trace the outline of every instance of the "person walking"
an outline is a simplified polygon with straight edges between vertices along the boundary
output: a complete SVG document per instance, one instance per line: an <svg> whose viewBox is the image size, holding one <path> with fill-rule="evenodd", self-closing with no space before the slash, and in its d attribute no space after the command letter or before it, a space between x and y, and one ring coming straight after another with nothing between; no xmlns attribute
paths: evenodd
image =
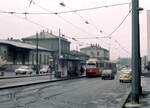
<svg viewBox="0 0 150 108"><path fill-rule="evenodd" d="M80 70L81 74L82 76L84 72L84 68L81 66Z"/></svg>

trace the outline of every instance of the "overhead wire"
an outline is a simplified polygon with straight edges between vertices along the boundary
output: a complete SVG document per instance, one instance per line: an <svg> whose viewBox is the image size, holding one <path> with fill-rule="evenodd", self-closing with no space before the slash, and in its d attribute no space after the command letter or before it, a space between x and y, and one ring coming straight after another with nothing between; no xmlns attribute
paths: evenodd
<svg viewBox="0 0 150 108"><path fill-rule="evenodd" d="M130 55L129 51L128 51L120 44L118 40L111 38L112 39L113 39L115 43L117 43L120 48L129 55Z"/></svg>
<svg viewBox="0 0 150 108"><path fill-rule="evenodd" d="M81 18L84 22L84 24L87 24L92 26L98 31L101 33L102 33L102 30L101 30L95 25L90 22L88 22L90 21L85 18L80 14L76 12L73 13L75 14ZM64 7L66 7L72 11L74 10L69 6L63 3L65 2L61 1L59 4Z"/></svg>
<svg viewBox="0 0 150 108"><path fill-rule="evenodd" d="M26 21L40 27L49 31L50 29L49 28L38 23L32 20L25 18L19 16L12 13L10 14L18 18ZM83 43L84 42L79 42L79 40L75 40L77 39L66 35L61 34L63 35L61 35L62 37L65 36L67 38L77 42L80 44L84 44ZM88 45L86 44L90 45L88 43L84 43L85 44ZM6 11L0 10L1 11L5 12Z"/></svg>
<svg viewBox="0 0 150 108"><path fill-rule="evenodd" d="M75 28L81 31L82 32L84 32L88 34L89 35L94 35L92 34L80 27L74 24L68 20L61 16L56 13L53 14L55 15L67 23L71 25ZM50 10L44 7L43 7L40 5L34 2L33 3L34 5L42 9L43 10L47 11L48 12L52 13Z"/></svg>
<svg viewBox="0 0 150 108"><path fill-rule="evenodd" d="M93 39L96 38L94 39L101 38L108 38L112 36L121 26L125 21L131 12L132 11L131 9L123 19L121 22L120 24L119 22L119 24L112 32L105 36L101 37L93 37ZM66 22L78 29L80 30L82 29L81 28L75 25L69 21L62 17L57 15L59 17L65 21ZM14 14L17 12L9 12L1 10L0 11L1 13L5 13ZM46 11L50 11L48 9L44 8L42 8L40 5L40 9L41 8L45 10ZM23 14L28 15L26 13ZM83 31L84 31L84 29L81 30ZM35 2L34 4L36 5ZM86 39L85 37L84 39ZM85 31L85 32L86 32L87 31ZM88 35L89 35L89 34L88 33ZM91 34L90 33L90 35L91 35ZM87 37L87 39L88 39L88 38Z"/></svg>
<svg viewBox="0 0 150 108"><path fill-rule="evenodd" d="M90 8L78 9L69 11L55 12L46 12L48 13L40 12L34 12L36 13L32 12L13 12L16 14L62 14L67 13L78 12L82 11L93 10L102 8L106 8L118 6L130 4L132 2L127 2L129 3L121 3L117 4L107 5L95 7ZM33 1L32 2L32 4L36 5L42 9L42 7L44 11L45 8L44 8L37 4ZM27 0L30 1L31 1L31 0Z"/></svg>
<svg viewBox="0 0 150 108"><path fill-rule="evenodd" d="M121 22L111 33L106 36L106 37L110 38L108 37L112 37L112 34L116 32L121 26L125 21L130 14L132 10L133 9L131 9L124 18Z"/></svg>
<svg viewBox="0 0 150 108"><path fill-rule="evenodd" d="M85 9L75 10L63 12L61 13L66 13L73 12L82 11L96 9L104 7L109 7L121 5L130 4L128 3L123 3L121 4L108 5L106 6L98 7ZM115 30L108 35L107 34L106 38L110 38L111 35L119 29L119 28L123 23L130 13L132 11L130 11L119 25ZM48 28L31 20L27 19L25 19L21 17L23 19L28 21L29 22L41 27L44 28L48 29ZM0 13L4 13L17 14L23 14L28 15L26 14L30 14L32 13L24 12L24 13L10 12L0 10L1 12ZM37 4L33 1L32 2L33 4L41 8L42 9L47 11L50 12L48 9L44 8L41 6ZM60 15L59 11L58 13L52 13L58 16L59 13ZM72 37L73 41L75 39L75 41L77 41L75 37L74 39ZM96 39L99 37L95 37ZM70 24L72 24L71 22Z"/></svg>

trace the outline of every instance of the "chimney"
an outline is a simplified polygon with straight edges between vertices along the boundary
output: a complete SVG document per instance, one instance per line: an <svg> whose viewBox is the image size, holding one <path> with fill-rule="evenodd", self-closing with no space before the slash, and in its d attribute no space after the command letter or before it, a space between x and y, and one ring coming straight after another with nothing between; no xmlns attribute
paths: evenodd
<svg viewBox="0 0 150 108"><path fill-rule="evenodd" d="M10 40L13 40L13 37L11 37Z"/></svg>

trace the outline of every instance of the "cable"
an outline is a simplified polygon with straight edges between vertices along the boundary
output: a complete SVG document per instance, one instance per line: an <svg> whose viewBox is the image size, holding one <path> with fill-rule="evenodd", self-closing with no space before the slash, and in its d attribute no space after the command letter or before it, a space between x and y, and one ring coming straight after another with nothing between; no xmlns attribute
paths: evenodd
<svg viewBox="0 0 150 108"><path fill-rule="evenodd" d="M111 33L106 36L105 36L105 38L109 38L110 37L117 31L127 18L131 12L132 10L132 8L129 12L121 22ZM82 29L82 33L83 31L86 32L85 30L81 28L75 25L69 21L63 18L63 17L56 14L56 15L62 19L66 22L78 29L81 30ZM1 10L0 9L1 12L0 13L5 13L14 14L17 12L9 12ZM43 10L50 11L46 9L41 7L40 5L40 8L45 9ZM26 15L29 13L24 13ZM92 37L95 38L97 39L97 37ZM100 37L100 38L104 38L104 37ZM35 4L35 3L34 2L34 4ZM89 33L88 34L89 36ZM91 34L90 33L90 35L91 35Z"/></svg>
<svg viewBox="0 0 150 108"><path fill-rule="evenodd" d="M113 39L115 43L117 43L120 48L128 54L130 54L118 41L114 39ZM111 39L112 39L112 38L111 37Z"/></svg>
<svg viewBox="0 0 150 108"><path fill-rule="evenodd" d="M28 22L38 26L45 29L49 30L49 28L40 24L28 19L18 16L12 13L11 15L13 15L18 18L21 19L22 19ZM77 38L72 38L72 37L65 35L61 35L73 40L74 41L78 42L80 41L75 39ZM1 11L5 12L6 11L0 10ZM84 43L84 44L88 44L86 43ZM82 44L83 44L83 43L82 43Z"/></svg>
<svg viewBox="0 0 150 108"><path fill-rule="evenodd" d="M105 37L95 37L96 39L99 38L110 38L111 35L119 29L119 28L123 23L127 17L130 13L131 12L131 10L119 25L114 31L107 36ZM33 21L25 19L21 17L23 19L28 21L29 22L39 26L43 28L45 28L49 30L48 28ZM38 5L34 2L32 1L33 4L36 5L42 9L50 12L48 9L44 8L39 5ZM5 13L16 14L16 12L11 12L1 11L0 9L1 13ZM29 13L22 13L26 15ZM64 19L62 19L66 21L65 22L68 20ZM72 12L77 12L73 10ZM67 23L72 24L72 23L67 22ZM74 38L71 39L75 40L77 38L72 39ZM57 13L54 14L58 16L57 14L59 13L55 14ZM128 4L127 2L126 4ZM114 6L113 4L112 6ZM117 4L116 3L116 5L117 5ZM122 3L122 5L123 5L123 4ZM20 12L20 14L21 14L21 13ZM60 17L61 17L61 16L60 15ZM79 28L78 27L78 29L79 29Z"/></svg>
<svg viewBox="0 0 150 108"><path fill-rule="evenodd" d="M60 18L67 23L71 25L75 28L79 30L88 34L89 35L94 35L92 34L91 34L82 28L72 23L68 20L67 20L61 16L56 13L53 15L55 15ZM50 10L43 7L34 2L33 3L34 5L42 9L43 10L47 11L48 12L52 12Z"/></svg>
<svg viewBox="0 0 150 108"><path fill-rule="evenodd" d="M15 16L19 18L27 21L33 24L38 26L47 30L49 30L49 28L40 24L26 18L23 18L19 16L15 15Z"/></svg>
<svg viewBox="0 0 150 108"><path fill-rule="evenodd" d="M127 18L131 12L132 10L132 8L129 12L121 22L111 33L106 36L107 38L108 36L108 38L112 36L113 34L114 33L118 30Z"/></svg>
<svg viewBox="0 0 150 108"><path fill-rule="evenodd" d="M75 14L81 18L84 22L86 24L92 25L97 31L98 31L103 31L101 30L97 27L95 27L97 26L93 24L83 17L83 16L76 12L74 12ZM69 6L65 4L63 4L65 3L61 1L61 3L59 3L62 7L66 7L72 11L74 10ZM103 32L99 32L101 33Z"/></svg>
<svg viewBox="0 0 150 108"><path fill-rule="evenodd" d="M118 4L107 5L96 7L89 8L81 9L73 10L69 11L55 12L42 13L42 12L31 13L29 12L13 12L16 14L62 14L67 13L78 12L82 11L93 10L102 8L106 8L113 7L117 6L130 4L130 2L126 3L122 3ZM36 5L41 8L43 8L44 11L45 9L46 8L44 8L37 4L33 1L32 2L32 4ZM31 0L27 0L30 1L31 1ZM9 13L8 11L7 13ZM31 4L30 3L30 5L31 5ZM46 9L46 10L47 10L48 9Z"/></svg>

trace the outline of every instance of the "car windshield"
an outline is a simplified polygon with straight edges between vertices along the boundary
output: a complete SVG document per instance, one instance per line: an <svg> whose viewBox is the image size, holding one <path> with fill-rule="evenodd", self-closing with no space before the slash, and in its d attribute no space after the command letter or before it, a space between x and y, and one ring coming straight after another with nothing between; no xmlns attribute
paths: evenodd
<svg viewBox="0 0 150 108"><path fill-rule="evenodd" d="M42 66L41 70L42 69L48 69L50 67L48 66Z"/></svg>
<svg viewBox="0 0 150 108"><path fill-rule="evenodd" d="M18 68L22 69L29 69L29 67L25 66L22 66Z"/></svg>
<svg viewBox="0 0 150 108"><path fill-rule="evenodd" d="M112 70L104 70L103 69L102 74L111 74L112 72Z"/></svg>
<svg viewBox="0 0 150 108"><path fill-rule="evenodd" d="M131 70L125 69L127 70L122 70L121 73L124 74L130 74L131 72Z"/></svg>

